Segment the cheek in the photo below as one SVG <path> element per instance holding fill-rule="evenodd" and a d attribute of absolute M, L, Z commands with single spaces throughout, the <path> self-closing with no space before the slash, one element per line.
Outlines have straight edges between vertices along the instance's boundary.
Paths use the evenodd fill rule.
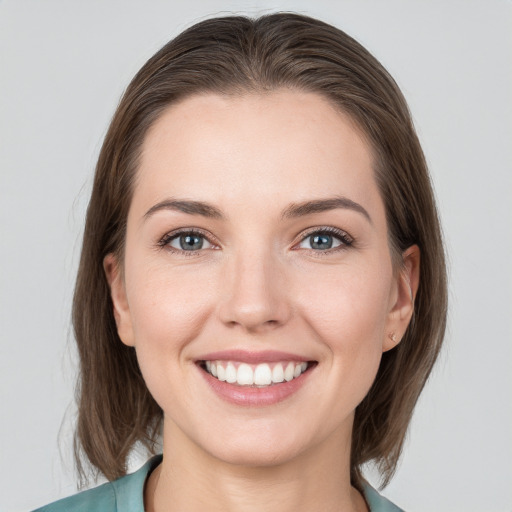
<path fill-rule="evenodd" d="M 303 318 L 307 321 L 308 327 L 330 355 L 330 359 L 334 373 L 341 380 L 345 389 L 353 398 L 355 406 L 364 398 L 376 375 L 382 355 L 382 344 L 386 331 L 386 323 L 388 316 L 390 287 L 392 277 L 391 266 L 387 269 L 381 265 L 374 267 L 352 267 L 346 271 L 342 268 L 331 269 L 323 275 L 317 275 L 316 284 L 303 287 L 304 293 L 298 295 Z"/>
<path fill-rule="evenodd" d="M 127 283 L 128 298 L 136 342 L 143 345 L 160 345 L 174 351 L 195 337 L 201 326 L 201 320 L 205 315 L 205 310 L 211 302 L 209 287 L 205 285 L 205 281 L 197 274 L 180 272 L 175 270 L 171 271 L 162 264 L 146 264 L 144 272 L 133 272 L 131 278 Z"/>
<path fill-rule="evenodd" d="M 364 265 L 358 266 L 329 268 L 321 273 L 317 272 L 313 282 L 306 276 L 302 286 L 297 291 L 305 317 L 330 339 L 345 339 L 349 343 L 359 343 L 364 340 L 370 341 L 381 334 L 385 325 L 389 310 L 389 301 L 392 275 L 391 270 L 382 265 L 376 266 Z"/>
<path fill-rule="evenodd" d="M 200 333 L 204 326 L 212 300 L 210 296 L 210 287 L 205 287 L 199 277 L 181 272 L 170 272 L 163 267 L 149 264 L 144 272 L 127 273 L 127 291 L 137 355 L 140 367 L 151 393 L 160 404 L 159 389 L 166 389 L 164 384 L 178 376 L 185 365 L 190 363 L 184 356 L 187 347 Z M 142 264 L 137 268 L 145 268 Z"/>

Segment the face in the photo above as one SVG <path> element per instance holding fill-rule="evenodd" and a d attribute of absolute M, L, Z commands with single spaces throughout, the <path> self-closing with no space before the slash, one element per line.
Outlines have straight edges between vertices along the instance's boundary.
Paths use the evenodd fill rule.
<path fill-rule="evenodd" d="M 354 411 L 374 381 L 383 351 L 393 348 L 404 332 L 411 313 L 410 283 L 415 274 L 414 258 L 407 254 L 404 272 L 393 271 L 384 208 L 374 177 L 371 151 L 353 122 L 317 94 L 289 91 L 231 97 L 210 94 L 194 96 L 168 108 L 147 133 L 128 217 L 124 260 L 119 262 L 110 254 L 104 264 L 111 287 L 118 332 L 123 342 L 135 347 L 141 370 L 151 393 L 164 411 L 164 443 L 178 438 L 212 457 L 237 464 L 266 465 L 289 461 L 319 446 L 349 445 Z"/>

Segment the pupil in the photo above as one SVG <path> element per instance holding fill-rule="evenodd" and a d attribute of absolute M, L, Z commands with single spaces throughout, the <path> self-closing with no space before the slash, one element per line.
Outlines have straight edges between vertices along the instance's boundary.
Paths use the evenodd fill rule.
<path fill-rule="evenodd" d="M 319 249 L 324 250 L 332 248 L 332 236 L 324 234 L 320 235 L 314 235 L 310 237 L 310 241 L 312 249 Z"/>
<path fill-rule="evenodd" d="M 203 245 L 203 241 L 202 237 L 195 235 L 180 235 L 180 245 L 183 250 L 196 250 L 201 249 Z"/>

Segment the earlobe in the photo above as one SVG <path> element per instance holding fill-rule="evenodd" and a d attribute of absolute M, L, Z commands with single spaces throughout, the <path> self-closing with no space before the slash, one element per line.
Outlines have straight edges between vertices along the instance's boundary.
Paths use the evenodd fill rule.
<path fill-rule="evenodd" d="M 117 258 L 114 254 L 110 253 L 103 259 L 103 266 L 107 281 L 109 285 L 113 308 L 113 312 L 117 328 L 118 335 L 123 343 L 129 346 L 134 346 L 133 332 L 129 307 L 126 294 L 125 286 L 119 262 Z"/>
<path fill-rule="evenodd" d="M 396 290 L 395 299 L 389 314 L 387 328 L 387 332 L 383 344 L 383 351 L 387 351 L 395 347 L 401 340 L 410 322 L 414 312 L 414 304 L 417 291 L 419 286 L 420 266 L 420 249 L 416 244 L 405 250 L 402 256 L 403 264 L 396 278 Z"/>

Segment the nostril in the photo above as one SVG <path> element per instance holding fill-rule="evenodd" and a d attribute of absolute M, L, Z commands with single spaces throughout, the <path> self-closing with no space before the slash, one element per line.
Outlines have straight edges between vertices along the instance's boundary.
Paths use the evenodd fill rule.
<path fill-rule="evenodd" d="M 276 319 L 265 319 L 265 316 L 271 316 L 269 315 L 259 314 L 254 312 L 251 314 L 243 312 L 236 315 L 236 317 L 224 323 L 229 327 L 240 327 L 249 332 L 258 332 L 276 328 L 284 322 Z"/>

